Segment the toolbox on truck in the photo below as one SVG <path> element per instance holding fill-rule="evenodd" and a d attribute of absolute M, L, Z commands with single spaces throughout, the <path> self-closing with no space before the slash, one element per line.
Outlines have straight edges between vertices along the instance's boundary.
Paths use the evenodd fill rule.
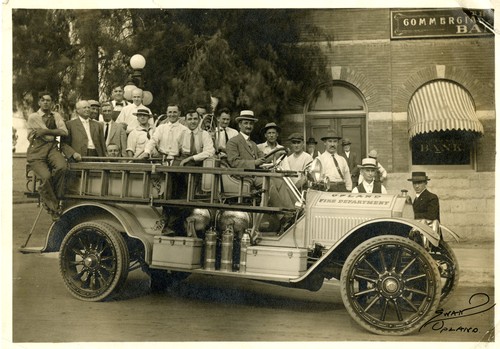
<path fill-rule="evenodd" d="M 289 248 L 266 246 L 250 246 L 247 248 L 246 269 L 247 272 L 267 274 L 274 274 L 296 276 L 302 275 L 307 270 L 307 249 L 303 248 Z"/>
<path fill-rule="evenodd" d="M 184 237 L 155 236 L 154 238 L 152 260 L 152 265 L 193 269 L 201 267 L 201 255 L 203 240 L 198 238 Z"/>

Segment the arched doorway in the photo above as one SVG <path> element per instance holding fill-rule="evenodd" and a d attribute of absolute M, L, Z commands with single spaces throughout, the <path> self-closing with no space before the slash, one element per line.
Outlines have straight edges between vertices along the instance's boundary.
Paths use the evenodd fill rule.
<path fill-rule="evenodd" d="M 318 150 L 323 153 L 324 147 L 320 139 L 327 134 L 329 130 L 335 130 L 338 134 L 344 138 L 348 138 L 352 141 L 351 149 L 358 154 L 359 158 L 366 157 L 366 108 L 365 103 L 359 91 L 351 85 L 345 83 L 335 82 L 326 86 L 321 86 L 315 96 L 309 102 L 306 111 L 306 122 L 305 124 L 307 137 L 314 137 L 318 142 Z"/>

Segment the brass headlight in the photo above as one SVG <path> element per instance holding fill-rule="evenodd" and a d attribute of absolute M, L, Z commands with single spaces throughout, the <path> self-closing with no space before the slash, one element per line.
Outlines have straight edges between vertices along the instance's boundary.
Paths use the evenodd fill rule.
<path fill-rule="evenodd" d="M 309 165 L 306 169 L 305 171 L 307 176 L 307 179 L 313 183 L 319 183 L 321 179 L 322 166 L 321 161 L 317 158 L 315 158 Z"/>

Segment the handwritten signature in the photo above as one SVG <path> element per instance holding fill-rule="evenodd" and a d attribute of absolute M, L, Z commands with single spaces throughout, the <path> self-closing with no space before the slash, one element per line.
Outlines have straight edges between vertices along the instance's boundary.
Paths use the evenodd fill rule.
<path fill-rule="evenodd" d="M 465 326 L 447 327 L 445 321 L 449 320 L 467 317 L 479 314 L 487 311 L 491 309 L 495 306 L 495 303 L 491 304 L 489 295 L 485 293 L 475 293 L 470 297 L 468 302 L 471 307 L 455 310 L 446 310 L 442 308 L 436 310 L 435 315 L 424 324 L 419 330 L 420 331 L 427 326 L 430 325 L 432 330 L 442 332 L 457 332 L 476 333 L 480 331 L 477 327 Z"/>

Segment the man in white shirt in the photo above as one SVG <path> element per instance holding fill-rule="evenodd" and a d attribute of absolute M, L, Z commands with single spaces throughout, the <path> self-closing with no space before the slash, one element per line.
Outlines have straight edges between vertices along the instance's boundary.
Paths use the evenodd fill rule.
<path fill-rule="evenodd" d="M 271 123 L 267 123 L 261 131 L 264 135 L 266 139 L 266 142 L 261 143 L 256 146 L 262 151 L 265 155 L 269 153 L 277 147 L 280 146 L 277 141 L 279 134 L 281 130 L 279 126 L 276 123 L 272 122 Z"/>
<path fill-rule="evenodd" d="M 181 134 L 180 143 L 179 155 L 175 157 L 174 164 L 178 161 L 180 166 L 201 166 L 204 160 L 215 154 L 215 151 L 212 139 L 208 132 L 199 128 L 199 116 L 197 112 L 193 110 L 188 112 L 186 116 L 186 121 L 187 129 Z"/>
<path fill-rule="evenodd" d="M 300 172 L 299 177 L 290 177 L 291 179 L 297 187 L 297 188 L 301 188 L 306 182 L 306 177 L 303 171 L 310 162 L 314 161 L 311 155 L 304 151 L 304 138 L 302 134 L 298 133 L 293 133 L 287 138 L 290 142 L 290 147 L 293 153 L 285 158 L 282 163 L 281 166 L 283 170 L 288 170 Z"/>
<path fill-rule="evenodd" d="M 133 103 L 124 107 L 123 108 L 120 113 L 116 120 L 117 123 L 125 123 L 127 126 L 126 130 L 127 134 L 128 134 L 139 125 L 137 118 L 134 114 L 139 109 L 146 109 L 151 114 L 151 110 L 142 104 L 143 96 L 143 90 L 137 88 L 132 91 L 132 99 Z M 154 123 L 152 119 L 150 119 L 149 122 L 151 126 L 154 126 Z"/>
<path fill-rule="evenodd" d="M 343 157 L 337 154 L 337 151 L 341 137 L 337 135 L 336 130 L 330 130 L 326 136 L 321 138 L 325 146 L 325 152 L 321 154 L 318 158 L 321 162 L 322 166 L 322 171 L 321 173 L 322 177 L 327 177 L 329 181 L 329 191 L 336 192 L 344 192 L 352 190 L 352 183 L 351 176 L 347 162 Z"/>
<path fill-rule="evenodd" d="M 128 137 L 126 151 L 128 156 L 137 158 L 141 156 L 145 149 L 147 142 L 152 138 L 153 132 L 153 128 L 150 126 L 149 121 L 152 116 L 146 109 L 139 109 L 135 114 L 138 120 L 139 125 L 135 129 L 131 131 Z M 157 156 L 157 152 L 156 149 L 152 149 L 152 157 Z"/>
<path fill-rule="evenodd" d="M 364 158 L 361 165 L 356 165 L 360 170 L 363 177 L 363 182 L 352 190 L 352 193 L 379 193 L 386 194 L 387 192 L 385 188 L 380 181 L 374 181 L 377 169 L 377 163 L 375 159 L 369 158 Z"/>
<path fill-rule="evenodd" d="M 371 158 L 375 160 L 377 164 L 377 170 L 375 176 L 375 181 L 378 181 L 383 182 L 387 177 L 387 172 L 383 166 L 377 161 L 378 154 L 376 150 L 371 150 L 368 155 L 368 158 Z M 361 183 L 363 180 L 363 176 L 359 175 L 358 183 Z"/>
<path fill-rule="evenodd" d="M 230 111 L 228 108 L 222 108 L 220 112 L 218 119 L 218 126 L 216 129 L 217 134 L 216 139 L 217 144 L 216 145 L 216 149 L 219 154 L 219 157 L 222 158 L 227 157 L 226 149 L 226 145 L 229 140 L 230 139 L 238 135 L 238 131 L 230 127 L 229 126 L 231 120 Z"/>
<path fill-rule="evenodd" d="M 139 158 L 149 158 L 155 149 L 170 162 L 174 159 L 174 157 L 179 155 L 179 143 L 183 132 L 189 128 L 179 123 L 180 110 L 178 104 L 171 104 L 167 107 L 167 111 L 166 113 L 169 119 L 169 123 L 162 124 L 156 128 L 151 138 L 146 145 L 143 153 Z"/>

